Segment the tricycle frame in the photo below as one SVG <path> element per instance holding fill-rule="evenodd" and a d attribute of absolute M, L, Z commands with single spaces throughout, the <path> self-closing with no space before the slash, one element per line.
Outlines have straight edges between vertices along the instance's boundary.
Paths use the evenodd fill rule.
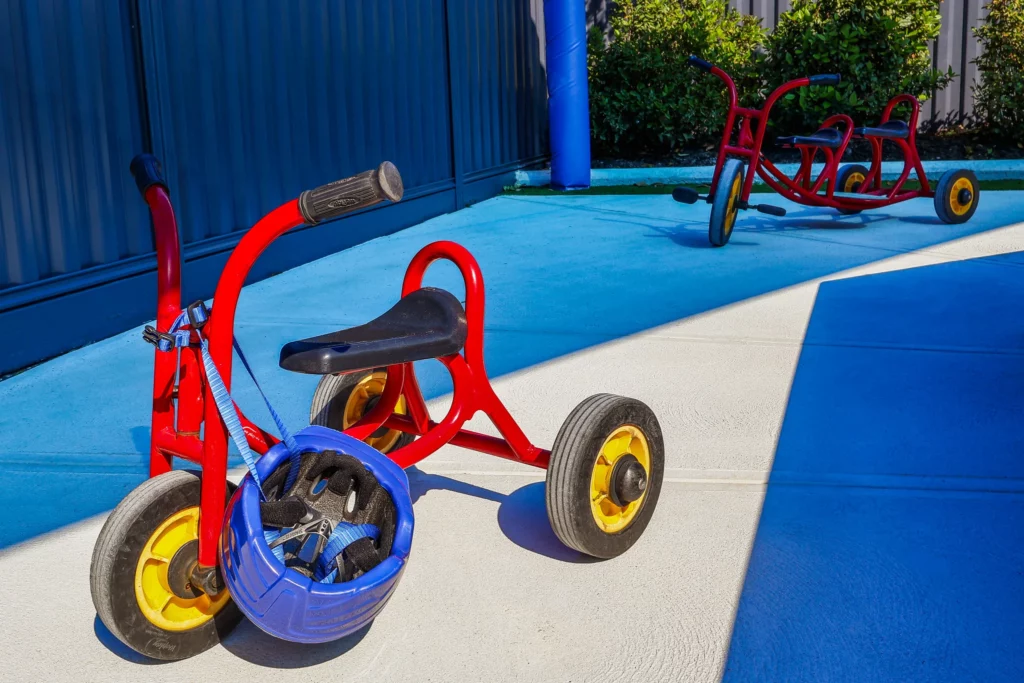
<path fill-rule="evenodd" d="M 403 468 L 416 464 L 447 443 L 546 469 L 551 453 L 532 444 L 494 392 L 487 377 L 483 354 L 484 287 L 480 266 L 466 249 L 452 242 L 435 242 L 422 249 L 409 265 L 402 288 L 403 297 L 419 288 L 428 265 L 442 258 L 452 261 L 459 269 L 466 286 L 467 341 L 461 353 L 439 358 L 452 376 L 454 390 L 451 409 L 439 423 L 431 420 L 411 362 L 390 367 L 383 394 L 376 407 L 345 432 L 362 440 L 383 425 L 420 437 L 388 455 Z M 174 353 L 155 351 L 150 452 L 150 477 L 171 471 L 174 456 L 200 465 L 203 471 L 200 505 L 198 561 L 200 575 L 211 575 L 217 564 L 219 539 L 225 513 L 228 448 L 228 434 L 204 375 L 197 331 L 191 330 L 191 343 Z M 230 256 L 215 289 L 214 306 L 201 332 L 226 387 L 230 390 L 235 315 L 240 292 L 256 259 L 275 239 L 305 222 L 296 199 L 272 211 L 246 233 Z M 153 184 L 143 193 L 152 215 L 158 262 L 157 332 L 167 333 L 181 312 L 181 258 L 177 223 L 167 190 L 162 184 Z M 263 455 L 280 440 L 238 412 L 250 449 Z M 503 439 L 463 429 L 463 425 L 480 410 L 490 417 Z M 392 413 L 401 395 L 406 398 L 407 416 Z M 205 581 L 203 586 L 217 592 L 220 581 Z"/>
<path fill-rule="evenodd" d="M 723 81 L 728 89 L 729 107 L 709 197 L 713 197 L 725 162 L 730 156 L 745 159 L 750 169 L 746 175 L 739 198 L 741 208 L 747 207 L 756 174 L 783 197 L 800 204 L 827 207 L 853 212 L 882 207 L 919 197 L 935 197 L 916 147 L 916 132 L 920 111 L 919 101 L 911 95 L 900 95 L 892 99 L 885 109 L 879 125 L 888 122 L 895 107 L 907 103 L 911 108 L 909 138 L 885 138 L 901 148 L 904 159 L 904 168 L 893 186 L 887 189 L 882 185 L 882 138 L 867 137 L 872 146 L 872 162 L 868 173 L 858 190 L 858 196 L 836 195 L 836 181 L 840 162 L 853 136 L 854 123 L 848 115 L 834 115 L 823 121 L 821 128 L 843 124 L 843 141 L 837 149 L 800 144 L 801 161 L 797 174 L 792 178 L 788 177 L 762 153 L 770 112 L 779 99 L 793 90 L 815 84 L 816 77 L 799 78 L 783 84 L 769 95 L 762 109 L 753 109 L 739 106 L 737 88 L 732 78 L 718 67 L 691 57 L 691 62 Z M 812 164 L 820 150 L 824 155 L 825 165 L 817 177 L 813 176 Z M 921 189 L 903 191 L 912 170 L 916 172 Z"/>

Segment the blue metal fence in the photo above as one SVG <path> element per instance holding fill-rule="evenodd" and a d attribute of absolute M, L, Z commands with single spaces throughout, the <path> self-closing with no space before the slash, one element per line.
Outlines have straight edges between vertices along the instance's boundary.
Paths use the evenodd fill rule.
<path fill-rule="evenodd" d="M 150 231 L 138 229 L 147 219 L 126 169 L 133 152 L 143 147 L 128 2 L 64 2 L 57 0 L 27 0 L 0 3 L 0 110 L 0 233 L 3 237 L 0 265 L 0 287 L 16 288 L 152 251 Z M 21 290 L 0 289 L 9 298 Z"/>
<path fill-rule="evenodd" d="M 64 329 L 63 333 L 28 345 L 17 334 L 0 336 L 0 374 L 151 319 L 155 262 L 148 218 L 126 170 L 131 156 L 148 148 L 163 160 L 184 240 L 186 298 L 209 296 L 227 252 L 261 215 L 302 190 L 392 160 L 403 171 L 408 200 L 350 220 L 343 232 L 326 226 L 306 229 L 260 261 L 260 277 L 493 195 L 511 181 L 508 173 L 547 154 L 547 125 L 541 0 L 218 0 L 6 0 L 0 12 L 0 77 L 0 330 Z"/>

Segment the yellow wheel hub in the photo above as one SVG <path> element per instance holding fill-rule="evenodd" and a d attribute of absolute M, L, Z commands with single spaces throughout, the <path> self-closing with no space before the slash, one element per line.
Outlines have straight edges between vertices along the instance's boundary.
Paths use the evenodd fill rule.
<path fill-rule="evenodd" d="M 857 186 L 860 185 L 862 186 L 866 178 L 863 173 L 856 172 L 849 175 L 847 178 L 842 191 L 846 193 L 852 193 L 857 192 Z"/>
<path fill-rule="evenodd" d="M 592 474 L 591 485 L 591 507 L 593 516 L 598 525 L 605 533 L 612 534 L 622 531 L 629 526 L 646 500 L 646 490 L 638 499 L 623 506 L 616 505 L 611 496 L 613 471 L 617 462 L 628 454 L 634 456 L 643 467 L 649 478 L 651 471 L 651 459 L 649 446 L 646 437 L 640 429 L 631 425 L 623 425 L 616 429 L 605 441 L 596 459 Z"/>
<path fill-rule="evenodd" d="M 167 631 L 182 632 L 200 627 L 214 617 L 229 600 L 228 592 L 224 589 L 214 599 L 203 593 L 193 598 L 183 598 L 173 592 L 169 584 L 168 570 L 177 551 L 190 542 L 198 539 L 199 507 L 191 507 L 173 514 L 158 527 L 146 542 L 138 561 L 135 578 L 135 591 L 137 602 L 144 616 L 154 625 Z"/>
<path fill-rule="evenodd" d="M 368 406 L 371 400 L 382 395 L 387 377 L 386 371 L 375 371 L 361 379 L 351 391 L 345 405 L 343 419 L 343 429 L 347 429 L 356 424 L 368 411 Z M 396 444 L 403 432 L 391 429 L 378 436 L 376 432 L 367 439 L 366 443 L 377 450 L 386 453 Z M 405 399 L 403 395 L 398 401 L 394 413 L 402 415 L 406 414 Z"/>
<path fill-rule="evenodd" d="M 959 216 L 965 215 L 971 208 L 973 204 L 976 191 L 972 183 L 969 178 L 959 178 L 952 187 L 949 194 L 949 204 L 952 211 Z M 965 203 L 961 203 L 959 197 L 960 193 L 965 190 L 969 191 L 971 195 L 971 199 Z"/>
<path fill-rule="evenodd" d="M 727 236 L 731 235 L 739 211 L 736 207 L 736 203 L 742 189 L 741 174 L 737 174 L 734 180 L 727 206 L 724 229 L 725 235 Z"/>

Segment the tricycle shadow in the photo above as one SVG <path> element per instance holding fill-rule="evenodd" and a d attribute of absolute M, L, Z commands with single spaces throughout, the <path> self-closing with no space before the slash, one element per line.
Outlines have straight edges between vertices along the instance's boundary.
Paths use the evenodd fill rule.
<path fill-rule="evenodd" d="M 853 230 L 865 228 L 874 223 L 892 219 L 891 214 L 865 213 L 853 215 L 843 215 L 819 208 L 797 212 L 790 212 L 786 219 L 772 218 L 764 218 L 754 215 L 737 222 L 736 230 L 741 234 L 746 231 L 763 233 L 782 232 L 798 230 Z"/>
<path fill-rule="evenodd" d="M 124 660 L 133 664 L 152 665 L 167 664 L 168 662 L 147 657 L 138 653 L 123 643 L 109 631 L 97 614 L 94 618 L 94 633 L 97 639 L 108 651 Z"/>
<path fill-rule="evenodd" d="M 242 623 L 222 642 L 223 647 L 234 655 L 250 663 L 269 668 L 282 669 L 297 669 L 318 665 L 344 655 L 359 644 L 372 628 L 374 622 L 371 621 L 353 634 L 331 642 L 316 644 L 295 643 L 275 638 L 266 633 L 250 621 L 243 619 Z"/>
<path fill-rule="evenodd" d="M 688 221 L 670 228 L 648 224 L 644 225 L 659 234 L 650 237 L 665 237 L 680 246 L 697 249 L 711 249 L 716 248 L 709 242 L 706 222 Z M 735 240 L 730 244 L 740 246 L 757 246 L 758 242 Z M 692 228 L 688 226 L 697 226 Z"/>
<path fill-rule="evenodd" d="M 272 637 L 244 618 L 242 623 L 221 642 L 223 648 L 243 660 L 264 667 L 282 669 L 294 669 L 312 666 L 326 662 L 343 655 L 356 646 L 366 635 L 372 626 L 371 622 L 353 634 L 335 641 L 312 645 L 289 642 Z M 132 664 L 147 665 L 157 665 L 172 664 L 173 662 L 150 658 L 136 652 L 124 644 L 108 630 L 97 614 L 94 620 L 94 632 L 98 641 L 111 653 Z"/>
<path fill-rule="evenodd" d="M 429 474 L 412 466 L 408 471 L 413 503 L 430 490 L 445 490 L 499 503 L 497 520 L 502 533 L 511 541 L 522 548 L 559 561 L 575 563 L 595 562 L 599 560 L 570 549 L 560 542 L 551 527 L 547 514 L 544 482 L 536 482 L 526 485 L 507 495 L 441 475 Z"/>

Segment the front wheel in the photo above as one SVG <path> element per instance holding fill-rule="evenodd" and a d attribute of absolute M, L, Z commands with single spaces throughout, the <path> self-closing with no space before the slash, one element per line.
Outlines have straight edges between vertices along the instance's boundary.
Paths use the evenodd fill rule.
<path fill-rule="evenodd" d="M 315 391 L 310 410 L 310 424 L 327 427 L 339 431 L 343 431 L 358 423 L 366 414 L 376 406 L 383 392 L 387 377 L 387 368 L 378 368 L 368 372 L 337 375 L 329 375 L 322 377 Z M 411 443 L 415 437 L 397 430 L 381 427 L 365 440 L 368 445 L 385 454 L 395 451 Z M 395 414 L 405 414 L 405 399 L 401 396 L 394 410 Z"/>
<path fill-rule="evenodd" d="M 713 198 L 709 227 L 709 241 L 713 246 L 718 247 L 724 246 L 730 239 L 739 212 L 738 204 L 744 181 L 744 170 L 742 162 L 736 159 L 730 159 L 725 162 L 718 180 Z"/>
<path fill-rule="evenodd" d="M 93 553 L 90 572 L 90 588 L 95 609 L 102 622 L 115 637 L 140 654 L 159 660 L 181 660 L 204 651 L 221 641 L 239 622 L 242 616 L 225 589 L 212 598 L 191 582 L 192 569 L 198 558 L 198 533 L 201 480 L 195 472 L 176 470 L 149 479 L 131 492 L 112 512 L 101 530 Z"/>
<path fill-rule="evenodd" d="M 554 532 L 565 545 L 593 557 L 612 558 L 625 552 L 639 539 L 651 519 L 659 497 L 664 473 L 664 444 L 658 420 L 647 405 L 637 400 L 608 394 L 600 394 L 588 398 L 573 410 L 561 428 L 552 447 L 546 482 L 546 502 L 548 515 Z"/>
<path fill-rule="evenodd" d="M 977 177 L 972 171 L 964 169 L 948 171 L 942 175 L 937 185 L 934 200 L 935 211 L 940 220 L 947 224 L 960 224 L 969 221 L 977 209 L 980 196 L 980 189 Z"/>

